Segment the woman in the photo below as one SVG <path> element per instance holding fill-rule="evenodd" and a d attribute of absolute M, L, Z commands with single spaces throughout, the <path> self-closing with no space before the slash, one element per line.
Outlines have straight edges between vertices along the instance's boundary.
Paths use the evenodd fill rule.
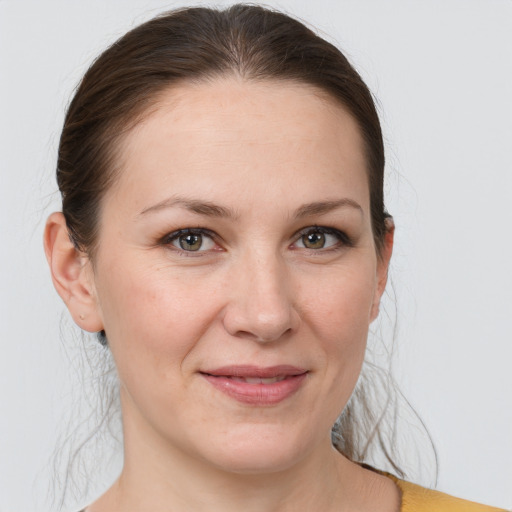
<path fill-rule="evenodd" d="M 394 224 L 383 203 L 384 149 L 379 121 L 368 89 L 341 53 L 293 19 L 256 7 L 236 6 L 224 11 L 189 9 L 163 15 L 131 31 L 100 56 L 86 74 L 68 110 L 60 143 L 57 177 L 63 200 L 62 212 L 51 215 L 45 229 L 45 248 L 55 286 L 76 322 L 83 330 L 99 333 L 99 340 L 111 350 L 120 380 L 125 461 L 117 483 L 85 510 L 92 512 L 131 510 L 296 510 L 348 511 L 495 510 L 422 489 L 350 460 L 355 450 L 349 415 L 344 415 L 336 448 L 331 444 L 332 426 L 347 405 L 359 377 L 370 323 L 377 317 L 392 251 Z"/>

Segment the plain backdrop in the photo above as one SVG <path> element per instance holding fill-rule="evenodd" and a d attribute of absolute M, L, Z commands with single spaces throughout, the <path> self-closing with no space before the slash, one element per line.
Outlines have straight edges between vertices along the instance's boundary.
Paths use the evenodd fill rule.
<path fill-rule="evenodd" d="M 283 0 L 266 2 L 308 21 L 344 50 L 369 85 L 378 100 L 387 145 L 388 207 L 396 219 L 397 235 L 392 275 L 398 301 L 398 322 L 396 375 L 404 393 L 428 425 L 438 451 L 440 467 L 438 489 L 484 503 L 512 508 L 512 274 L 511 270 L 512 134 L 512 2 L 508 0 L 303 0 Z M 0 366 L 0 510 L 6 512 L 45 512 L 45 491 L 52 473 L 46 461 L 54 448 L 63 413 L 70 406 L 68 362 L 61 345 L 66 343 L 66 329 L 61 330 L 64 309 L 51 284 L 41 244 L 45 217 L 60 206 L 53 177 L 59 132 L 67 102 L 82 73 L 98 53 L 128 29 L 165 9 L 187 3 L 139 0 L 44 1 L 0 0 L 0 312 L 2 324 Z"/>

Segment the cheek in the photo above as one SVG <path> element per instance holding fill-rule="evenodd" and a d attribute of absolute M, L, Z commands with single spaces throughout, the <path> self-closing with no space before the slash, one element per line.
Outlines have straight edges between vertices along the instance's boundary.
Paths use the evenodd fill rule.
<path fill-rule="evenodd" d="M 308 323 L 313 331 L 313 336 L 322 342 L 322 358 L 325 358 L 319 366 L 325 370 L 326 393 L 325 400 L 331 403 L 334 411 L 340 412 L 352 392 L 360 372 L 364 358 L 373 302 L 375 296 L 376 280 L 373 272 L 364 269 L 356 273 L 340 273 L 336 279 L 325 280 L 322 287 L 322 293 L 308 301 L 308 308 L 303 317 L 309 319 Z"/>
<path fill-rule="evenodd" d="M 304 301 L 306 309 L 305 316 L 312 318 L 311 323 L 318 332 L 323 334 L 321 338 L 330 340 L 333 350 L 346 348 L 350 345 L 360 346 L 362 336 L 365 340 L 371 319 L 371 315 L 376 289 L 376 279 L 370 265 L 365 266 L 361 265 L 361 268 L 335 273 L 317 282 L 315 288 L 310 287 L 305 288 L 316 289 L 316 293 Z"/>
<path fill-rule="evenodd" d="M 217 313 L 215 302 L 212 298 L 213 293 L 204 282 L 199 291 L 195 282 L 183 278 L 164 267 L 140 265 L 135 260 L 115 267 L 106 267 L 99 280 L 99 295 L 105 330 L 121 377 L 124 372 L 132 372 L 145 366 L 151 367 L 154 378 L 168 380 L 174 378 L 176 374 L 173 370 L 182 363 L 186 356 L 193 348 Z"/>

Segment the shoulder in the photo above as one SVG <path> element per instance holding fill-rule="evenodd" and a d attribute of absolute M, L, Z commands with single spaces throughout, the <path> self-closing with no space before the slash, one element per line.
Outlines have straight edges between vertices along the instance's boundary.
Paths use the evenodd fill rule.
<path fill-rule="evenodd" d="M 444 493 L 426 488 L 400 479 L 389 473 L 375 468 L 363 463 L 358 464 L 368 470 L 378 473 L 391 479 L 397 486 L 401 492 L 401 503 L 400 512 L 507 512 L 505 509 L 492 507 L 454 497 Z"/>
<path fill-rule="evenodd" d="M 505 512 L 504 510 L 479 504 L 454 497 L 438 491 L 428 489 L 412 483 L 393 478 L 396 483 L 402 492 L 402 501 L 401 512 Z"/>

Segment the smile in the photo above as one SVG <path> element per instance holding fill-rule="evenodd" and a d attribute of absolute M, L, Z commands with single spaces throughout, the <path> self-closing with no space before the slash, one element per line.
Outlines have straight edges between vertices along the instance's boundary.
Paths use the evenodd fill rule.
<path fill-rule="evenodd" d="M 278 376 L 270 378 L 263 378 L 241 377 L 227 377 L 238 382 L 244 382 L 248 384 L 266 384 L 264 385 L 272 384 L 276 382 L 279 382 L 288 377 L 285 376 Z"/>
<path fill-rule="evenodd" d="M 303 369 L 291 366 L 278 366 L 265 368 L 250 366 L 231 366 L 200 373 L 213 387 L 228 396 L 242 403 L 254 406 L 262 406 L 275 405 L 289 397 L 299 390 L 305 381 L 308 371 Z"/>

